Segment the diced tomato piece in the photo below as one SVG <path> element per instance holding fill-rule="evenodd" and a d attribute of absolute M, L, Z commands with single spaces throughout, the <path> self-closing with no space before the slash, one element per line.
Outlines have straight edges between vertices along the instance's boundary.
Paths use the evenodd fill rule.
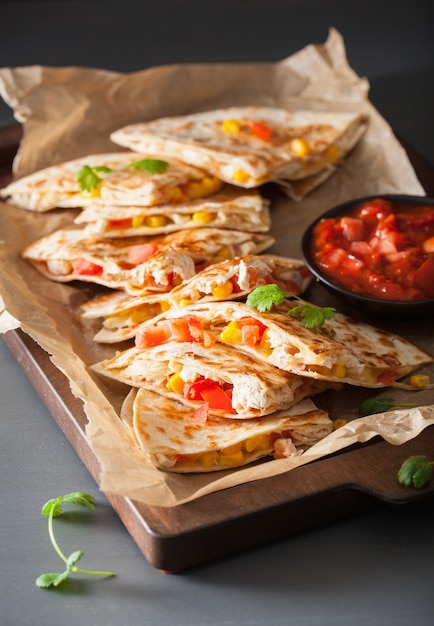
<path fill-rule="evenodd" d="M 125 218 L 127 219 L 113 220 L 109 220 L 108 225 L 110 229 L 123 229 L 130 228 L 132 225 L 132 219 L 130 218 Z"/>
<path fill-rule="evenodd" d="M 186 318 L 184 318 L 188 326 L 188 329 L 191 336 L 192 340 L 196 341 L 200 341 L 203 337 L 204 330 L 202 322 L 197 318 L 189 314 Z"/>
<path fill-rule="evenodd" d="M 211 410 L 222 410 L 228 412 L 233 412 L 232 404 L 230 395 L 220 386 L 218 382 L 201 377 L 190 383 L 185 383 L 184 388 L 184 398 L 195 401 L 205 401 Z"/>
<path fill-rule="evenodd" d="M 372 248 L 367 242 L 363 241 L 353 241 L 350 245 L 349 250 L 353 255 L 366 261 L 367 262 L 373 262 L 378 260 L 379 255 Z"/>
<path fill-rule="evenodd" d="M 428 297 L 433 298 L 434 296 L 434 257 L 429 257 L 424 261 L 420 267 L 416 270 L 414 278 L 416 285 L 425 291 Z"/>
<path fill-rule="evenodd" d="M 202 398 L 208 403 L 209 409 L 214 410 L 220 410 L 228 412 L 235 412 L 232 407 L 232 403 L 231 399 L 227 393 L 218 385 L 208 387 L 202 391 Z"/>
<path fill-rule="evenodd" d="M 170 325 L 166 322 L 162 322 L 162 323 L 142 328 L 138 330 L 135 339 L 135 344 L 137 348 L 144 348 L 159 345 L 168 341 L 172 336 L 172 331 Z"/>
<path fill-rule="evenodd" d="M 344 249 L 340 248 L 332 248 L 322 254 L 319 258 L 320 263 L 321 267 L 332 270 L 339 268 L 346 258 L 347 255 Z"/>
<path fill-rule="evenodd" d="M 360 215 L 364 218 L 369 219 L 373 219 L 378 221 L 387 217 L 392 211 L 392 207 L 391 203 L 385 200 L 381 199 L 378 199 L 371 201 L 361 208 Z"/>
<path fill-rule="evenodd" d="M 72 264 L 72 273 L 80 275 L 100 275 L 103 271 L 103 267 L 84 258 L 79 258 L 74 260 Z"/>
<path fill-rule="evenodd" d="M 141 244 L 133 245 L 128 247 L 128 258 L 135 266 L 143 262 L 151 256 L 158 250 L 158 246 L 152 243 L 145 243 Z"/>
<path fill-rule="evenodd" d="M 171 335 L 171 339 L 177 342 L 190 342 L 194 340 L 190 332 L 189 328 L 189 324 L 185 318 L 177 318 L 166 321 L 170 327 Z"/>
<path fill-rule="evenodd" d="M 359 218 L 356 218 L 347 216 L 340 219 L 340 223 L 344 237 L 349 241 L 353 242 L 363 240 L 365 236 L 365 229 L 363 221 Z"/>
<path fill-rule="evenodd" d="M 252 120 L 247 120 L 246 124 L 252 133 L 257 137 L 261 139 L 266 141 L 270 139 L 272 132 L 270 128 L 263 123 Z"/>
<path fill-rule="evenodd" d="M 193 414 L 193 418 L 200 423 L 206 423 L 208 419 L 209 408 L 207 403 L 205 402 L 195 410 Z"/>
<path fill-rule="evenodd" d="M 218 382 L 207 379 L 201 376 L 192 382 L 185 382 L 184 387 L 183 394 L 186 399 L 196 401 L 205 399 L 202 396 L 202 391 L 210 387 L 214 386 L 218 386 Z"/>
<path fill-rule="evenodd" d="M 259 343 L 266 328 L 264 324 L 254 318 L 246 317 L 236 321 L 241 330 L 241 344 L 246 345 L 253 346 Z"/>
<path fill-rule="evenodd" d="M 423 241 L 422 246 L 423 251 L 428 254 L 434 254 L 434 236 L 431 237 Z"/>

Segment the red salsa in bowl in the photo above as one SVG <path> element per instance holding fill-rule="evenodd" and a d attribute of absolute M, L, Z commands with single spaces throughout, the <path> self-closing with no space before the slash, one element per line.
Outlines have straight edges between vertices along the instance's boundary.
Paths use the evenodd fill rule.
<path fill-rule="evenodd" d="M 303 238 L 303 253 L 306 263 L 315 276 L 338 295 L 352 294 L 352 305 L 357 304 L 355 299 L 388 303 L 401 303 L 407 310 L 412 304 L 427 303 L 421 308 L 428 314 L 429 309 L 434 314 L 434 199 L 421 196 L 378 195 L 348 202 L 323 214 L 309 227 Z M 427 306 L 431 300 L 433 305 Z"/>

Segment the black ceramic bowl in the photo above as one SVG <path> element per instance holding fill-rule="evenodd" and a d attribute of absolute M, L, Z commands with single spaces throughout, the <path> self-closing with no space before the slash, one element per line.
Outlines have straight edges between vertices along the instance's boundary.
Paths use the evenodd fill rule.
<path fill-rule="evenodd" d="M 316 263 L 310 250 L 312 234 L 314 229 L 320 220 L 331 217 L 343 216 L 359 204 L 376 199 L 388 200 L 394 203 L 415 206 L 428 205 L 434 208 L 434 198 L 419 196 L 388 194 L 380 194 L 373 196 L 358 198 L 337 206 L 320 215 L 306 230 L 302 239 L 302 251 L 305 263 L 319 283 L 323 286 L 339 300 L 357 311 L 373 317 L 395 321 L 404 321 L 408 322 L 427 319 L 434 316 L 434 298 L 411 301 L 402 301 L 381 299 L 354 292 L 335 283 L 331 278 L 326 276 L 321 268 Z"/>

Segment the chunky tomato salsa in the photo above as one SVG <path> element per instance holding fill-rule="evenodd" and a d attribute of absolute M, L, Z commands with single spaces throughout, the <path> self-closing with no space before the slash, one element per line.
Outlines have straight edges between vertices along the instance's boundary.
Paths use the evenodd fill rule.
<path fill-rule="evenodd" d="M 423 204 L 402 204 L 379 198 L 362 203 L 341 216 L 324 218 L 317 223 L 312 234 L 310 250 L 315 262 L 327 277 L 336 284 L 353 292 L 385 300 L 396 301 L 413 301 L 434 298 L 434 207 Z"/>

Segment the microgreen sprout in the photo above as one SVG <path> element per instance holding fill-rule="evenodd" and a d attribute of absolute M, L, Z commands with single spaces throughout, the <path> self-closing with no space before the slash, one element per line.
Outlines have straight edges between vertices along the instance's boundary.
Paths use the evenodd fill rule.
<path fill-rule="evenodd" d="M 402 464 L 398 472 L 398 480 L 401 485 L 409 487 L 420 488 L 427 484 L 431 477 L 434 461 L 429 461 L 425 455 L 415 455 L 407 458 Z"/>
<path fill-rule="evenodd" d="M 48 517 L 48 533 L 53 547 L 60 558 L 66 565 L 65 571 L 58 573 L 46 573 L 39 576 L 34 583 L 41 588 L 56 587 L 72 573 L 105 576 L 113 576 L 115 573 L 104 571 L 96 571 L 79 568 L 76 564 L 83 556 L 83 551 L 74 551 L 68 557 L 62 552 L 54 536 L 53 522 L 53 518 L 60 516 L 62 512 L 62 506 L 64 502 L 73 504 L 84 505 L 91 509 L 94 509 L 93 501 L 94 497 L 83 492 L 73 492 L 50 500 L 46 502 L 41 511 L 42 515 Z"/>

